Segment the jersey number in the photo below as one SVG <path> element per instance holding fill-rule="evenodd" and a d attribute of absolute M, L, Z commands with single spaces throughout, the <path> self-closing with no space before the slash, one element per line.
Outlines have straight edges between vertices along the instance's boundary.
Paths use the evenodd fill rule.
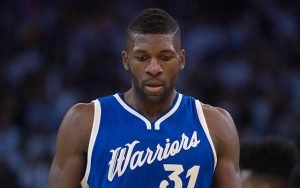
<path fill-rule="evenodd" d="M 182 181 L 180 177 L 179 176 L 184 170 L 182 165 L 174 164 L 164 164 L 164 167 L 165 171 L 169 171 L 173 172 L 168 176 L 169 178 L 169 180 L 173 181 L 175 184 L 175 188 L 182 188 Z M 186 178 L 190 177 L 189 182 L 187 188 L 194 188 L 199 171 L 200 167 L 200 166 L 195 165 L 187 171 Z M 160 188 L 167 188 L 167 187 L 169 184 L 168 180 L 163 180 L 160 184 Z"/>

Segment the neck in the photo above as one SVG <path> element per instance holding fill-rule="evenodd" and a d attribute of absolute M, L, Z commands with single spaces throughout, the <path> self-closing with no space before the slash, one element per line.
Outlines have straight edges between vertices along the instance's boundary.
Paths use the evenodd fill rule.
<path fill-rule="evenodd" d="M 124 97 L 125 101 L 139 111 L 150 120 L 153 121 L 159 116 L 163 113 L 169 108 L 170 108 L 173 103 L 174 99 L 175 101 L 176 93 L 178 93 L 174 90 L 164 99 L 158 102 L 154 102 L 149 100 L 146 100 L 145 97 L 143 97 L 137 94 L 137 92 L 134 92 L 133 89 L 130 89 L 130 90 L 124 93 Z"/>

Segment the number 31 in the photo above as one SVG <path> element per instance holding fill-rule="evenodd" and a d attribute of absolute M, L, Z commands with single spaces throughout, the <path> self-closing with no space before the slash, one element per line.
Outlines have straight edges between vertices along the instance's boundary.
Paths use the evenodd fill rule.
<path fill-rule="evenodd" d="M 175 184 L 175 188 L 182 188 L 182 181 L 180 177 L 179 176 L 184 170 L 182 165 L 174 164 L 164 164 L 164 167 L 165 171 L 170 171 L 174 172 L 172 173 L 168 176 L 170 180 L 174 182 Z M 199 171 L 200 167 L 200 166 L 195 165 L 187 171 L 186 178 L 190 177 L 189 182 L 187 188 L 194 188 Z M 169 184 L 168 180 L 163 180 L 160 184 L 160 188 L 167 188 L 167 187 Z"/>

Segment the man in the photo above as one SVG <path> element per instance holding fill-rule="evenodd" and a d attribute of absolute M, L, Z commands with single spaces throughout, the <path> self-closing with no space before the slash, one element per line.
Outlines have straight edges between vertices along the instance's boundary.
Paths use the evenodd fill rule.
<path fill-rule="evenodd" d="M 242 175 L 243 185 L 244 188 L 283 188 L 290 187 L 291 178 L 294 167 L 295 169 L 296 162 L 297 156 L 296 158 L 297 151 L 295 145 L 285 140 L 276 138 L 269 138 L 261 140 L 253 140 L 245 142 L 241 145 L 241 158 L 240 163 L 242 171 Z"/>
<path fill-rule="evenodd" d="M 77 104 L 70 109 L 63 120 L 58 134 L 56 154 L 49 175 L 49 188 L 68 187 L 96 187 L 126 187 L 135 188 L 158 187 L 162 188 L 171 187 L 215 187 L 230 188 L 241 187 L 239 172 L 239 141 L 233 120 L 225 110 L 203 104 L 191 97 L 184 96 L 175 90 L 175 85 L 179 71 L 185 67 L 185 52 L 181 47 L 180 30 L 176 21 L 167 13 L 160 9 L 145 9 L 128 25 L 126 47 L 122 53 L 123 67 L 130 73 L 132 87 L 126 92 L 98 99 L 88 104 Z"/>

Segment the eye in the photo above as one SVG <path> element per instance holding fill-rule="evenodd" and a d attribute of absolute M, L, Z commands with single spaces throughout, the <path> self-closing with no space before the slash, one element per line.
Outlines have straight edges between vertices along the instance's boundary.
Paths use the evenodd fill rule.
<path fill-rule="evenodd" d="M 145 61 L 149 58 L 146 56 L 135 56 L 135 59 L 139 61 Z"/>
<path fill-rule="evenodd" d="M 164 61 L 168 61 L 173 57 L 171 56 L 165 55 L 161 55 L 160 58 L 160 59 Z"/>

